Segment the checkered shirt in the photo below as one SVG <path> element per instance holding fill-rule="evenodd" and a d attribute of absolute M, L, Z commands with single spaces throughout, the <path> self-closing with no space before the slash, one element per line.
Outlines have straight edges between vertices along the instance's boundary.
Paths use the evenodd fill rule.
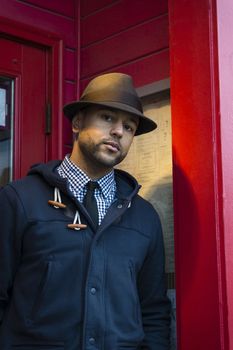
<path fill-rule="evenodd" d="M 73 195 L 81 202 L 83 202 L 83 199 L 87 191 L 86 185 L 91 179 L 75 164 L 70 160 L 68 154 L 63 161 L 57 169 L 59 175 L 63 178 L 68 178 L 69 188 Z M 116 184 L 114 176 L 114 171 L 112 171 L 98 180 L 99 187 L 95 189 L 94 195 L 96 200 L 99 214 L 99 225 L 104 217 L 108 209 L 113 201 L 115 197 L 116 191 Z"/>

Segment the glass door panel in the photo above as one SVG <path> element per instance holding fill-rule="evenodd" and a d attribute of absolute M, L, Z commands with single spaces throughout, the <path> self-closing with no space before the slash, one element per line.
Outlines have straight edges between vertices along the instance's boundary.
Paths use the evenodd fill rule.
<path fill-rule="evenodd" d="M 0 76 L 0 186 L 3 186 L 7 183 L 12 180 L 13 176 L 13 126 L 14 94 L 14 80 L 8 77 Z"/>

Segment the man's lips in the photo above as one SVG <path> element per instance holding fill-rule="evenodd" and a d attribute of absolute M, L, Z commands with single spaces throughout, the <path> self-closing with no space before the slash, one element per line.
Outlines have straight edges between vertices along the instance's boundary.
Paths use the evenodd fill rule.
<path fill-rule="evenodd" d="M 120 145 L 117 143 L 113 141 L 105 141 L 104 143 L 110 151 L 114 152 L 118 152 L 120 149 Z"/>

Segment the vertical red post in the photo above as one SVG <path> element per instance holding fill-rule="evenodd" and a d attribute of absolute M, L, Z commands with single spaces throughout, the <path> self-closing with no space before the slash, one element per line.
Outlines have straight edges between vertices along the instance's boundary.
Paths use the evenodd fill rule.
<path fill-rule="evenodd" d="M 216 28 L 217 22 L 215 0 L 169 0 L 170 35 L 171 85 L 172 120 L 173 130 L 174 178 L 175 249 L 176 263 L 178 350 L 220 350 L 227 349 L 228 343 L 225 276 L 223 211 L 222 200 L 222 181 L 221 142 L 219 106 L 218 59 Z"/>
<path fill-rule="evenodd" d="M 233 350 L 233 264 L 233 181 L 233 117 L 232 113 L 233 103 L 233 47 L 232 42 L 233 20 L 233 5 L 232 1 L 222 0 L 217 0 L 218 36 L 219 70 L 220 100 L 220 119 L 221 141 L 222 168 L 223 186 L 223 211 L 224 241 L 226 269 L 226 284 L 228 312 L 229 347 L 229 349 Z"/>

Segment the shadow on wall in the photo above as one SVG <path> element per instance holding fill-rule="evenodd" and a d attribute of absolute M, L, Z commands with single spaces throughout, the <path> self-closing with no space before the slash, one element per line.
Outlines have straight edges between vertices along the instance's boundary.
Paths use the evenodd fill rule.
<path fill-rule="evenodd" d="M 194 190 L 189 180 L 189 176 L 183 171 L 178 158 L 174 150 L 173 151 L 173 176 L 174 220 L 175 259 L 176 273 L 177 310 L 177 319 L 178 327 L 177 331 L 178 345 L 179 350 L 179 330 L 183 333 L 190 332 L 189 328 L 192 323 L 181 324 L 181 320 L 187 319 L 188 315 L 193 313 L 198 309 L 198 305 L 195 304 L 195 294 L 197 283 L 198 258 L 200 251 L 199 243 L 200 239 L 199 235 L 200 229 L 200 221 L 199 219 L 197 203 Z"/>
<path fill-rule="evenodd" d="M 9 182 L 10 172 L 10 168 L 8 167 L 6 168 L 4 168 L 0 174 L 0 187 L 4 186 Z"/>
<path fill-rule="evenodd" d="M 174 222 L 174 234 L 175 274 L 175 283 L 176 289 L 169 289 L 168 294 L 173 306 L 172 323 L 171 346 L 172 350 L 176 349 L 176 319 L 178 324 L 177 334 L 178 342 L 177 348 L 179 349 L 179 328 L 183 333 L 186 326 L 181 324 L 180 320 L 185 318 L 180 315 L 189 313 L 191 309 L 199 307 L 192 303 L 193 294 L 195 289 L 194 286 L 196 282 L 196 272 L 198 263 L 199 247 L 199 239 L 198 235 L 200 231 L 200 226 L 196 200 L 194 192 L 188 177 L 183 171 L 173 151 L 173 185 L 170 177 L 161 178 L 161 184 L 155 187 L 153 191 L 149 195 L 148 199 L 154 206 L 158 212 L 161 219 L 165 236 L 165 240 L 166 254 L 173 254 L 173 247 L 169 249 L 170 242 L 166 248 L 166 239 L 173 240 L 169 235 L 173 234 L 173 220 Z M 169 255 L 165 259 L 169 261 Z M 176 299 L 177 301 L 177 312 L 176 309 Z"/>
<path fill-rule="evenodd" d="M 173 195 L 172 182 L 171 176 L 167 176 L 161 179 L 160 178 L 161 183 L 155 187 L 153 191 L 149 194 L 148 199 L 153 205 L 158 213 L 160 217 L 163 229 L 165 247 L 166 259 L 166 272 L 167 280 L 168 296 L 171 302 L 172 307 L 171 318 L 171 331 L 170 346 L 170 350 L 177 350 L 176 342 L 176 300 L 175 279 L 174 256 L 174 234 Z"/>

